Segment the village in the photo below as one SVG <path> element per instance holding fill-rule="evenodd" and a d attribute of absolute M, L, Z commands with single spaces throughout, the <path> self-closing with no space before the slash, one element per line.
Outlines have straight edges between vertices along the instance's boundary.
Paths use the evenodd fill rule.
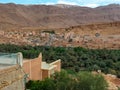
<path fill-rule="evenodd" d="M 0 30 L 0 42 L 3 43 L 9 44 L 24 45 L 41 46 L 56 46 L 73 47 L 80 46 L 82 47 L 95 49 L 96 48 L 103 49 L 101 48 L 115 49 L 119 49 L 120 47 L 120 35 L 103 35 L 99 33 L 95 33 L 95 31 L 93 35 L 87 33 L 81 34 L 83 33 L 79 34 L 80 33 L 76 34 L 75 32 L 71 31 L 63 31 L 62 33 L 60 32 L 55 32 L 53 29 L 52 31 L 46 30 L 36 30 L 26 31 L 20 30 L 22 31 L 18 30 L 20 31 L 15 30 L 11 32 L 12 31 L 6 31 Z M 50 33 L 53 32 L 55 33 Z"/>

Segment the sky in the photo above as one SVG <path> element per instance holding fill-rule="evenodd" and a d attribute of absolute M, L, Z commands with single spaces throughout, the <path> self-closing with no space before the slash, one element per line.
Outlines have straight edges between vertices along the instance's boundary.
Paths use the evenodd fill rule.
<path fill-rule="evenodd" d="M 92 8 L 105 5 L 112 4 L 120 4 L 120 0 L 0 0 L 0 3 L 9 3 L 24 4 L 28 4 L 26 5 L 31 4 L 44 4 L 48 5 L 55 4 L 65 4 L 76 5 L 83 6 L 92 7 Z"/>

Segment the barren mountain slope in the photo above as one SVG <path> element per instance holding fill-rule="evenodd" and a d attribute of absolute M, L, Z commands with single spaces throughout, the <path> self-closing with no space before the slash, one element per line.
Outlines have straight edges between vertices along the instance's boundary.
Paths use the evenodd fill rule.
<path fill-rule="evenodd" d="M 96 23 L 105 22 L 109 22 L 120 21 L 120 5 L 114 4 L 112 4 L 107 6 L 103 6 L 95 8 L 82 7 L 78 6 L 56 5 L 21 5 L 9 3 L 10 4 L 0 4 L 0 28 L 5 28 L 4 27 L 4 26 L 2 27 L 3 23 L 7 24 L 8 29 L 9 27 L 8 23 L 9 24 L 13 26 L 13 27 L 17 25 L 21 27 L 22 26 L 40 27 L 55 28 L 62 28 L 79 25 L 84 24 Z"/>

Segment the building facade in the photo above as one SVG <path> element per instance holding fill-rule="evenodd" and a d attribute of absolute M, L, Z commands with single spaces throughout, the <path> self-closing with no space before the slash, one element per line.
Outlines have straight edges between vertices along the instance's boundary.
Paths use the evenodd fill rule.
<path fill-rule="evenodd" d="M 42 54 L 40 53 L 38 57 L 33 59 L 29 59 L 25 60 L 24 58 L 23 63 L 23 69 L 24 71 L 28 76 L 30 80 L 41 80 L 47 77 L 50 77 L 52 73 L 53 74 L 55 72 L 60 72 L 61 70 L 61 60 L 57 60 L 51 63 L 47 63 L 42 61 Z"/>
<path fill-rule="evenodd" d="M 61 60 L 57 60 L 54 62 L 47 64 L 49 63 L 43 62 L 42 61 L 42 56 L 41 52 L 40 54 L 37 58 L 31 59 L 23 59 L 22 54 L 23 53 L 17 53 L 13 54 L 4 54 L 0 55 L 0 90 L 25 90 L 25 83 L 29 80 L 42 80 L 46 78 L 51 76 L 54 72 L 58 72 L 61 71 Z"/>

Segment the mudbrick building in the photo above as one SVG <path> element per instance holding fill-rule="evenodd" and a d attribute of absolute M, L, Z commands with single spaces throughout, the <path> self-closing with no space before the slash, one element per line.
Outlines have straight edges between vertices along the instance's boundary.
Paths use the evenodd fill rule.
<path fill-rule="evenodd" d="M 25 89 L 25 85 L 26 81 L 31 80 L 41 80 L 47 77 L 50 77 L 53 73 L 57 71 L 59 72 L 61 69 L 61 60 L 57 60 L 54 62 L 47 64 L 49 63 L 43 62 L 42 61 L 42 56 L 41 52 L 40 54 L 37 58 L 31 59 L 23 59 L 22 54 L 23 53 L 10 53 L 12 54 L 4 53 L 0 53 L 0 90 L 23 90 Z"/>

